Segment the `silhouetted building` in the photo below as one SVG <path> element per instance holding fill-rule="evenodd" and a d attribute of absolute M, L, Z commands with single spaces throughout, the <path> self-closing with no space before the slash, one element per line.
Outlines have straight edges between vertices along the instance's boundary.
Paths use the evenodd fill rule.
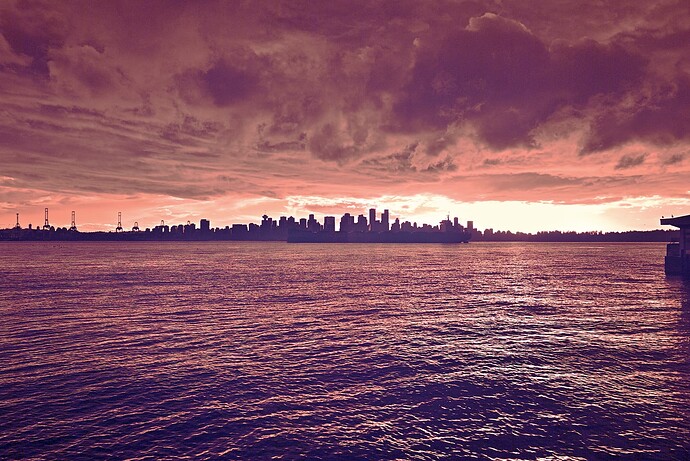
<path fill-rule="evenodd" d="M 381 231 L 389 231 L 389 210 L 385 209 L 381 216 Z"/>
<path fill-rule="evenodd" d="M 249 229 L 246 224 L 233 224 L 231 228 L 231 235 L 233 239 L 242 240 L 246 239 L 248 237 Z"/>
<path fill-rule="evenodd" d="M 362 214 L 361 213 L 358 217 L 355 230 L 359 232 L 366 232 L 368 229 L 368 225 L 366 217 Z"/>
<path fill-rule="evenodd" d="M 373 232 L 377 230 L 376 210 L 375 208 L 371 208 L 370 210 L 369 208 L 369 231 Z"/>
<path fill-rule="evenodd" d="M 343 232 L 350 232 L 355 230 L 354 227 L 354 217 L 349 214 L 350 213 L 346 213 L 341 217 L 340 224 L 340 231 Z"/>
<path fill-rule="evenodd" d="M 665 258 L 665 272 L 669 275 L 681 275 L 690 276 L 690 215 L 680 216 L 681 217 L 663 218 L 659 221 L 663 225 L 670 225 L 679 228 L 679 241 L 667 244 L 667 250 Z"/>
<path fill-rule="evenodd" d="M 371 208 L 368 213 L 372 221 L 368 222 L 364 214 L 358 215 L 357 220 L 349 213 L 345 213 L 340 220 L 340 231 L 336 231 L 336 216 L 325 216 L 322 224 L 311 213 L 308 219 L 300 219 L 298 224 L 294 217 L 281 216 L 277 221 L 266 215 L 262 215 L 261 224 L 235 224 L 231 227 L 212 229 L 208 219 L 200 219 L 198 230 L 195 223 L 190 222 L 169 226 L 161 219 L 159 226 L 140 232 L 136 221 L 130 233 L 119 229 L 114 232 L 76 232 L 75 212 L 73 210 L 71 231 L 66 227 L 49 227 L 47 209 L 45 216 L 46 228 L 35 228 L 22 229 L 19 225 L 19 214 L 14 229 L 0 229 L 0 240 L 129 240 L 133 241 L 160 240 L 172 241 L 209 240 L 233 240 L 311 242 L 333 243 L 337 242 L 382 243 L 455 243 L 468 241 L 469 236 L 448 220 L 442 222 L 441 226 L 431 226 L 425 225 L 420 228 L 407 222 L 401 224 L 397 217 L 391 228 L 389 211 L 385 209 L 381 216 L 381 221 L 376 220 L 376 208 Z M 118 212 L 118 228 L 121 228 L 121 213 Z"/>

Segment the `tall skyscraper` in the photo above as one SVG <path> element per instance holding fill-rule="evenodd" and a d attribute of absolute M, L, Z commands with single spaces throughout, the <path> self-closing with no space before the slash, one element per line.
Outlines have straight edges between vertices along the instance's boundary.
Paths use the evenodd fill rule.
<path fill-rule="evenodd" d="M 372 231 L 377 231 L 376 210 L 375 208 L 371 208 L 370 210 L 369 208 L 369 230 Z"/>

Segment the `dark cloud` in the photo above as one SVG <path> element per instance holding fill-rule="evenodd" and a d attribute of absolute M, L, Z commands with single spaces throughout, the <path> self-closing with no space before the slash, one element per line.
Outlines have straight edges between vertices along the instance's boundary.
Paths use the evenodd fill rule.
<path fill-rule="evenodd" d="M 591 40 L 584 40 L 573 44 L 559 43 L 552 48 L 554 80 L 553 85 L 558 91 L 555 97 L 562 96 L 565 103 L 580 105 L 584 104 L 592 97 L 598 95 L 607 95 L 619 98 L 627 91 L 640 82 L 644 75 L 646 60 L 642 57 L 617 44 L 601 44 Z"/>
<path fill-rule="evenodd" d="M 474 124 L 482 140 L 495 149 L 501 149 L 512 146 L 534 146 L 532 131 L 561 108 L 572 106 L 583 108 L 595 96 L 604 95 L 610 98 L 619 99 L 643 79 L 646 60 L 618 44 L 600 44 L 591 40 L 585 40 L 570 44 L 562 43 L 549 47 L 520 23 L 491 14 L 487 14 L 471 20 L 467 28 L 448 36 L 441 44 L 421 49 L 403 96 L 395 107 L 400 122 L 409 129 L 440 128 L 450 124 L 468 122 Z"/>
<path fill-rule="evenodd" d="M 421 48 L 403 96 L 394 108 L 402 125 L 412 129 L 438 128 L 467 120 L 478 122 L 485 140 L 496 145 L 508 145 L 524 140 L 533 126 L 529 119 L 536 118 L 535 114 L 523 121 L 513 117 L 508 117 L 513 123 L 507 123 L 504 116 L 513 104 L 533 108 L 540 103 L 534 97 L 544 85 L 544 79 L 540 72 L 548 63 L 548 51 L 540 41 L 517 23 L 490 14 L 472 20 L 470 28 L 453 33 L 438 45 L 431 43 Z"/>
<path fill-rule="evenodd" d="M 202 121 L 190 115 L 184 115 L 182 122 L 168 123 L 161 131 L 161 138 L 168 140 L 181 145 L 192 146 L 197 146 L 201 145 L 200 141 L 211 139 L 218 134 L 222 127 L 221 123 L 214 121 Z"/>
<path fill-rule="evenodd" d="M 228 63 L 221 61 L 200 75 L 201 82 L 204 88 L 210 95 L 216 105 L 223 106 L 229 105 L 250 96 L 257 86 L 257 77 L 250 72 L 236 68 Z"/>
<path fill-rule="evenodd" d="M 615 107 L 606 111 L 592 122 L 592 133 L 582 150 L 583 154 L 606 150 L 631 140 L 645 140 L 661 146 L 672 144 L 677 141 L 690 139 L 690 76 L 682 76 L 677 81 L 664 85 L 649 97 L 641 98 L 637 104 L 631 107 L 622 109 Z"/>
<path fill-rule="evenodd" d="M 372 170 L 380 172 L 395 173 L 399 174 L 405 172 L 413 172 L 417 170 L 416 166 L 413 163 L 413 157 L 419 145 L 418 142 L 404 147 L 401 151 L 381 156 L 376 156 L 362 160 L 360 164 L 365 170 Z"/>
<path fill-rule="evenodd" d="M 268 141 L 264 141 L 256 145 L 256 149 L 263 152 L 288 152 L 298 150 L 305 150 L 305 141 L 293 141 L 274 143 L 269 143 Z"/>
<path fill-rule="evenodd" d="M 621 157 L 617 163 L 614 168 L 617 170 L 632 168 L 643 164 L 647 156 L 646 152 L 638 155 L 625 155 Z"/>
<path fill-rule="evenodd" d="M 682 153 L 678 153 L 670 156 L 664 160 L 662 161 L 663 165 L 671 165 L 678 164 L 683 162 L 686 156 L 686 154 Z"/>
<path fill-rule="evenodd" d="M 259 86 L 259 77 L 254 69 L 244 69 L 234 64 L 222 60 L 212 64 L 207 70 L 189 70 L 177 77 L 177 83 L 180 94 L 186 101 L 192 104 L 201 104 L 208 98 L 214 104 L 221 107 L 228 106 L 245 100 L 253 95 Z"/>
<path fill-rule="evenodd" d="M 356 157 L 360 155 L 362 146 L 366 140 L 367 135 L 365 127 L 358 136 L 358 140 L 354 142 L 349 142 L 346 134 L 340 130 L 332 123 L 326 123 L 312 135 L 309 140 L 308 145 L 312 153 L 317 157 L 323 160 L 332 160 L 341 161 Z"/>
<path fill-rule="evenodd" d="M 31 62 L 27 69 L 32 74 L 45 78 L 49 76 L 48 64 L 50 51 L 64 46 L 69 29 L 67 24 L 63 17 L 56 12 L 51 2 L 30 1 L 16 2 L 16 8 L 10 8 L 11 2 L 0 8 L 0 31 L 7 42 L 15 53 L 31 57 Z"/>

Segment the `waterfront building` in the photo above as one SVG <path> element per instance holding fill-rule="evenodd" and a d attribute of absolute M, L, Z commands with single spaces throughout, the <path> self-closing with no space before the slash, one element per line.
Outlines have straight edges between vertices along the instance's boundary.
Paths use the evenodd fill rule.
<path fill-rule="evenodd" d="M 668 243 L 667 250 L 665 258 L 665 272 L 669 275 L 683 275 L 690 276 L 690 215 L 680 216 L 680 217 L 662 218 L 659 222 L 663 225 L 670 225 L 679 228 L 680 232 L 678 242 Z"/>

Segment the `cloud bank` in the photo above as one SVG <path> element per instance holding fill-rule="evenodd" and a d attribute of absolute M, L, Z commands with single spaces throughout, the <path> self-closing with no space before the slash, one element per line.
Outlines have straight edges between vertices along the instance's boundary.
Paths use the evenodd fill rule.
<path fill-rule="evenodd" d="M 16 209 L 52 203 L 123 197 L 152 203 L 162 199 L 225 203 L 234 200 L 278 200 L 289 210 L 289 197 L 358 198 L 428 194 L 443 196 L 457 202 L 512 201 L 592 205 L 638 197 L 690 200 L 690 3 L 668 0 L 638 6 L 625 2 L 564 1 L 548 2 L 493 1 L 241 2 L 61 2 L 3 1 L 0 12 L 0 214 L 6 222 Z"/>

